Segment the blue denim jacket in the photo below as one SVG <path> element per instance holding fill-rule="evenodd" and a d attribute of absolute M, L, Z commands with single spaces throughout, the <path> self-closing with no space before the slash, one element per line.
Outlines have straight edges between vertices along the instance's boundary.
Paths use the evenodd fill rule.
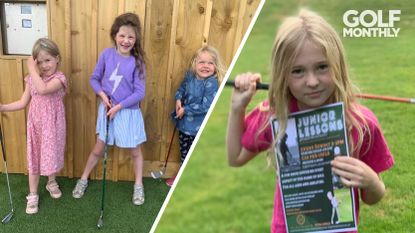
<path fill-rule="evenodd" d="M 197 79 L 196 75 L 192 71 L 187 71 L 185 75 L 184 79 L 180 86 L 176 92 L 175 96 L 175 100 L 180 99 L 185 110 L 182 119 L 176 119 L 176 114 L 174 109 L 171 115 L 172 119 L 175 123 L 177 128 L 183 133 L 188 135 L 195 136 L 197 133 L 208 111 L 210 106 L 214 99 L 218 89 L 218 81 L 215 74 L 205 79 L 201 80 Z"/>

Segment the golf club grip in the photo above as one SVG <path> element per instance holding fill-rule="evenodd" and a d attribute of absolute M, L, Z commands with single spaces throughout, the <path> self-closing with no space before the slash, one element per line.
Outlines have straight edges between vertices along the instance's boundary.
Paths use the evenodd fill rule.
<path fill-rule="evenodd" d="M 5 148 L 4 141 L 3 133 L 2 128 L 0 123 L 0 139 L 1 143 L 2 151 L 3 160 L 6 162 Z"/>
<path fill-rule="evenodd" d="M 105 124 L 106 129 L 105 134 L 105 146 L 107 146 L 109 135 L 108 136 L 109 126 L 110 116 L 108 115 L 107 114 L 109 110 L 110 109 L 106 109 L 106 106 L 104 106 L 104 110 L 107 110 L 103 113 L 105 114 L 106 126 Z M 108 98 L 109 102 L 111 102 L 111 99 L 109 95 Z M 105 155 L 107 152 L 107 148 L 105 148 Z"/>
<path fill-rule="evenodd" d="M 259 83 L 259 81 L 256 85 L 256 89 L 259 90 L 268 90 L 269 88 L 269 84 L 263 83 Z M 234 80 L 227 80 L 225 84 L 225 86 L 230 86 L 235 87 L 235 83 Z"/>

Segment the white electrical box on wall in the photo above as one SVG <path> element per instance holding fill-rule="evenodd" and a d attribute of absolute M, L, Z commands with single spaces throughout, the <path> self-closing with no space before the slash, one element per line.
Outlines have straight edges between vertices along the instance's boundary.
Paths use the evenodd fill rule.
<path fill-rule="evenodd" d="M 5 54 L 14 54 L 29 55 L 31 54 L 33 45 L 37 39 L 49 36 L 48 35 L 47 22 L 47 12 L 45 3 L 27 3 L 5 2 L 3 8 L 4 9 L 3 16 L 4 22 L 2 26 L 3 27 L 3 45 Z"/>

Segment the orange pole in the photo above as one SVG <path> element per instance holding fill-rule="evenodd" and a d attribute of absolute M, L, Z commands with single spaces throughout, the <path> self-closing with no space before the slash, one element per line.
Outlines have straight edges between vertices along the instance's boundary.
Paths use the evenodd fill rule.
<path fill-rule="evenodd" d="M 355 95 L 359 98 L 368 99 L 382 100 L 386 101 L 401 102 L 406 103 L 415 104 L 415 98 L 407 98 L 388 96 L 376 95 L 370 94 L 365 94 L 361 93 Z M 257 83 L 257 89 L 262 90 L 267 90 L 269 89 L 269 85 L 265 83 Z M 233 80 L 229 80 L 224 84 L 227 86 L 234 86 L 234 82 Z"/>
<path fill-rule="evenodd" d="M 360 98 L 369 99 L 383 100 L 388 101 L 401 102 L 415 104 L 415 99 L 413 98 L 405 98 L 389 96 L 385 96 L 369 94 L 364 94 L 363 93 L 355 95 Z"/>

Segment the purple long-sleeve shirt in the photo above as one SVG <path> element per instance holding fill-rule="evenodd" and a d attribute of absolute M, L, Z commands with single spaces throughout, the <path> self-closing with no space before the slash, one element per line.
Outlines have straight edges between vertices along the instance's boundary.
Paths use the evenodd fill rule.
<path fill-rule="evenodd" d="M 96 94 L 102 91 L 104 91 L 106 95 L 110 97 L 113 104 L 115 105 L 119 103 L 121 104 L 123 108 L 131 108 L 129 109 L 139 108 L 138 103 L 144 98 L 145 92 L 145 84 L 146 72 L 144 64 L 143 62 L 141 72 L 136 66 L 135 58 L 131 56 L 126 57 L 119 54 L 115 48 L 106 48 L 100 55 L 94 71 L 91 76 L 90 80 L 90 84 Z"/>

